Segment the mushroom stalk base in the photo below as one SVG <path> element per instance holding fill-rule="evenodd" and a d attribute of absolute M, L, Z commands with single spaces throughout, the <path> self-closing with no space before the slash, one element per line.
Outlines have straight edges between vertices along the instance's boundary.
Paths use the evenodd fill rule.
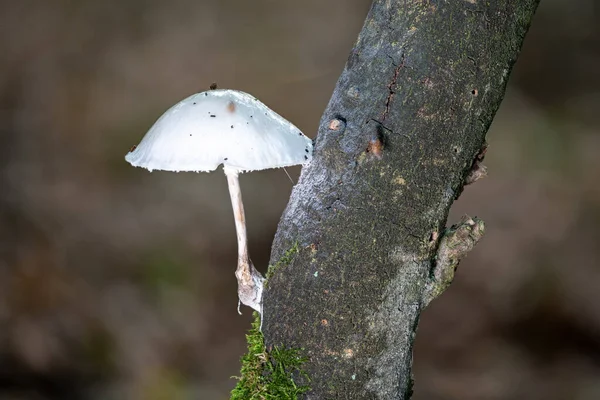
<path fill-rule="evenodd" d="M 264 278 L 255 268 L 249 256 L 245 219 L 242 197 L 238 177 L 238 171 L 226 168 L 223 169 L 227 177 L 229 191 L 234 214 L 238 245 L 238 265 L 235 273 L 238 283 L 238 296 L 240 302 L 252 308 L 262 314 L 262 297 Z"/>

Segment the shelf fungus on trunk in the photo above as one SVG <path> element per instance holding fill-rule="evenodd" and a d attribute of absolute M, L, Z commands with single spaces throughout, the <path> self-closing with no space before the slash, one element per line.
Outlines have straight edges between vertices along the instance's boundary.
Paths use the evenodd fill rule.
<path fill-rule="evenodd" d="M 164 113 L 151 128 L 138 145 L 133 147 L 125 158 L 131 165 L 151 170 L 210 172 L 222 165 L 227 178 L 234 215 L 238 244 L 238 265 L 235 273 L 238 283 L 238 296 L 240 302 L 262 313 L 262 295 L 264 278 L 255 268 L 249 256 L 244 211 L 238 175 L 245 172 L 304 164 L 312 159 L 313 147 L 311 139 L 304 135 L 299 129 L 254 97 L 241 91 L 217 89 L 195 94 L 179 102 Z"/>

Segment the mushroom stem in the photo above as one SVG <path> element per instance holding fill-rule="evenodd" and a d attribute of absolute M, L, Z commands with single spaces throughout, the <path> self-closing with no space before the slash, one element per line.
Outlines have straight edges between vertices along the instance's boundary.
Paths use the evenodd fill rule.
<path fill-rule="evenodd" d="M 234 214 L 238 245 L 238 265 L 235 273 L 238 283 L 238 297 L 241 302 L 259 312 L 262 312 L 261 304 L 264 278 L 255 268 L 249 256 L 244 210 L 237 170 L 225 167 L 224 171 L 227 178 L 229 191 Z"/>

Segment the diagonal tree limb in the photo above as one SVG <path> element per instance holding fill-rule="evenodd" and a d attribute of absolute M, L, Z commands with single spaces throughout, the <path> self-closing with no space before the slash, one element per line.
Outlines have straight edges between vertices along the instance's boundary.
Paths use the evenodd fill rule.
<path fill-rule="evenodd" d="M 311 379 L 307 399 L 409 399 L 411 391 L 412 347 L 420 314 L 428 301 L 441 293 L 453 275 L 444 265 L 455 268 L 460 258 L 475 244 L 483 232 L 483 222 L 468 218 L 444 236 L 449 207 L 459 195 L 483 147 L 485 135 L 502 100 L 508 78 L 538 3 L 534 0 L 465 0 L 445 1 L 375 0 L 322 118 L 316 142 L 314 161 L 305 167 L 279 225 L 272 250 L 271 265 L 281 265 L 272 274 L 265 291 L 263 334 L 267 347 L 302 348 L 308 359 L 304 369 Z M 443 262 L 436 263 L 438 247 L 444 249 Z M 466 249 L 452 254 L 453 248 Z M 462 237 L 470 243 L 456 242 Z M 297 249 L 291 258 L 288 250 Z"/>

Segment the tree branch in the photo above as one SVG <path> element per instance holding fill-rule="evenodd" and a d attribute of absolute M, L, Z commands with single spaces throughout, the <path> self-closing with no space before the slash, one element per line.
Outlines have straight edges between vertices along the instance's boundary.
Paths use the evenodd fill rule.
<path fill-rule="evenodd" d="M 506 83 L 537 5 L 537 0 L 457 1 L 423 1 L 375 0 L 321 120 L 312 163 L 304 168 L 279 225 L 272 250 L 271 265 L 283 264 L 272 273 L 264 294 L 264 335 L 266 347 L 301 348 L 308 359 L 304 369 L 311 379 L 308 399 L 408 399 L 411 392 L 412 347 L 419 316 L 425 305 L 448 285 L 459 259 L 476 243 L 483 231 L 483 222 L 467 218 L 446 237 L 444 228 L 450 206 L 471 176 L 484 147 L 485 134 L 504 95 Z M 436 263 L 437 249 L 443 250 L 444 263 Z M 293 257 L 284 256 L 297 247 Z"/>

